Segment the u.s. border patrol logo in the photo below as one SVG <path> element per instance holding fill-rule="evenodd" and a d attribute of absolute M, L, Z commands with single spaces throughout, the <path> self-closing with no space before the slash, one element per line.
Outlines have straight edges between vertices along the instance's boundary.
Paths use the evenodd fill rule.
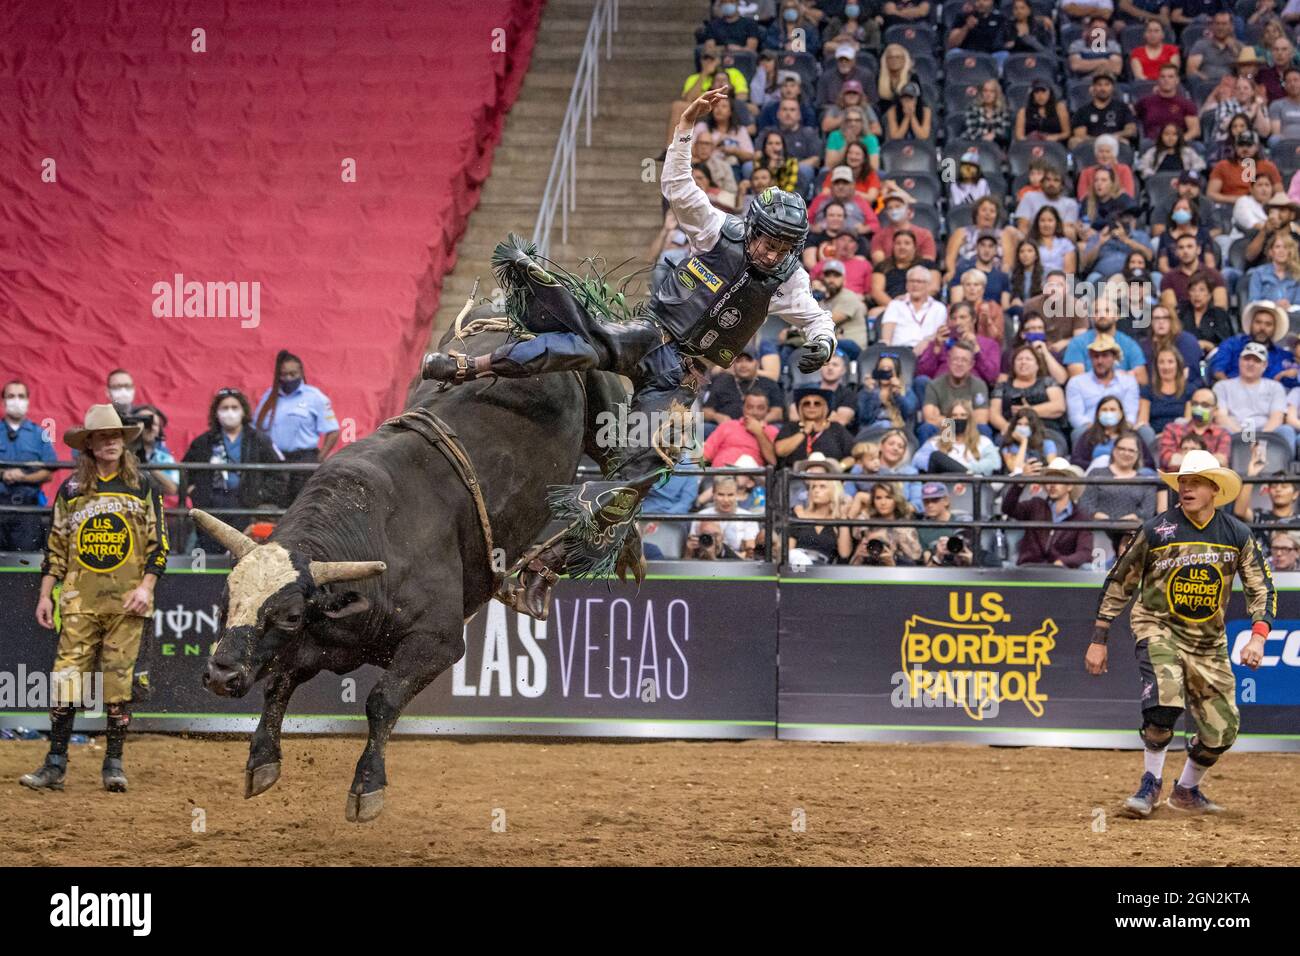
<path fill-rule="evenodd" d="M 722 287 L 722 279 L 713 272 L 697 257 L 692 257 L 687 264 L 687 270 L 701 281 L 711 291 L 716 292 Z"/>
<path fill-rule="evenodd" d="M 738 309 L 734 308 L 728 308 L 721 313 L 718 319 L 718 324 L 723 328 L 729 329 L 740 323 L 741 315 Z"/>
<path fill-rule="evenodd" d="M 697 284 L 696 279 L 685 270 L 681 270 L 676 274 L 679 280 L 688 290 L 695 290 Z"/>
<path fill-rule="evenodd" d="M 89 570 L 102 573 L 113 571 L 126 561 L 132 551 L 132 534 L 130 526 L 121 514 L 114 512 L 107 512 L 87 518 L 81 525 L 76 533 L 78 561 Z"/>

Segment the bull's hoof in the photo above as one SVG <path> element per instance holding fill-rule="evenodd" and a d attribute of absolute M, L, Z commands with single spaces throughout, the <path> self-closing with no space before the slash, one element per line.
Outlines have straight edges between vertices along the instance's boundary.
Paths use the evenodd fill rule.
<path fill-rule="evenodd" d="M 382 811 L 385 792 L 381 789 L 373 792 L 361 794 L 349 793 L 346 808 L 346 818 L 349 822 L 360 823 L 368 822 L 378 817 Z"/>
<path fill-rule="evenodd" d="M 245 785 L 245 799 L 250 799 L 267 791 L 278 781 L 281 771 L 281 763 L 277 761 L 246 770 Z"/>

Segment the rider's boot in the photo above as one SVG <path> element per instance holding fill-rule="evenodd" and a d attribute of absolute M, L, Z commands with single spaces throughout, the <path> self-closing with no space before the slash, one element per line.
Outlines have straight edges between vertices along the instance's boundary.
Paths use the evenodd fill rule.
<path fill-rule="evenodd" d="M 492 355 L 468 356 L 458 353 L 444 353 L 435 351 L 426 354 L 423 360 L 421 374 L 421 379 L 441 381 L 451 384 L 459 384 L 492 374 L 491 365 Z"/>

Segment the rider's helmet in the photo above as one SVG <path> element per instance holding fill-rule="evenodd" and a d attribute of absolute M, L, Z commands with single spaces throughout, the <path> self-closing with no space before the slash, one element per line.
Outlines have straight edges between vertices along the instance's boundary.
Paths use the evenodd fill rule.
<path fill-rule="evenodd" d="M 753 242 L 761 236 L 783 243 L 790 243 L 792 256 L 799 256 L 809 229 L 807 210 L 803 199 L 800 195 L 770 186 L 754 197 L 746 214 L 745 225 L 745 237 L 747 255 Z M 765 267 L 755 260 L 753 264 L 762 271 L 775 272 L 785 263 L 783 258 L 775 266 Z"/>

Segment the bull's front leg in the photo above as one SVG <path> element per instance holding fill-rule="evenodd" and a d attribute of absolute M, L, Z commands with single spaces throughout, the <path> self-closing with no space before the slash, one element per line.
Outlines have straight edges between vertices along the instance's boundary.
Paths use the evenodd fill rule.
<path fill-rule="evenodd" d="M 296 687 L 314 677 L 319 669 L 304 669 L 286 668 L 274 672 L 267 683 L 262 714 L 251 740 L 245 780 L 245 798 L 249 799 L 266 791 L 279 780 L 281 769 L 281 739 L 282 723 L 291 697 Z"/>
<path fill-rule="evenodd" d="M 351 822 L 366 822 L 377 817 L 383 809 L 383 790 L 386 785 L 385 750 L 394 725 L 407 703 L 464 654 L 463 623 L 459 617 L 430 631 L 409 634 L 398 646 L 391 662 L 367 698 L 366 707 L 369 729 L 367 744 L 358 762 L 346 807 L 346 819 Z"/>

